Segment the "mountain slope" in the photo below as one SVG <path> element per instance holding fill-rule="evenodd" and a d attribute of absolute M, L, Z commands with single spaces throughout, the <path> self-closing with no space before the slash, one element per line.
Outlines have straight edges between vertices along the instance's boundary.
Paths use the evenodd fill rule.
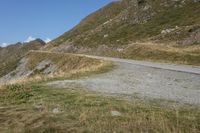
<path fill-rule="evenodd" d="M 131 41 L 135 42 L 136 41 L 145 40 L 158 35 L 165 29 L 172 29 L 177 27 L 177 30 L 185 30 L 185 26 L 191 26 L 188 30 L 192 30 L 193 26 L 200 24 L 200 3 L 192 0 L 178 0 L 174 1 L 162 0 L 122 0 L 124 1 L 113 2 L 85 18 L 75 27 L 71 30 L 60 37 L 51 42 L 48 47 L 56 46 L 61 44 L 67 41 L 72 42 L 74 45 L 87 47 L 89 46 L 96 47 L 99 45 L 105 44 L 109 45 L 126 44 Z"/>
<path fill-rule="evenodd" d="M 48 44 L 44 49 L 46 50 L 67 52 L 88 53 L 102 55 L 118 56 L 119 58 L 122 53 L 124 49 L 130 48 L 129 45 L 138 42 L 149 42 L 163 46 L 171 45 L 181 48 L 187 46 L 191 46 L 200 44 L 200 2 L 197 0 L 129 0 L 122 0 L 113 2 L 88 16 L 84 19 L 76 26 L 71 30 L 65 33 Z M 135 54 L 133 52 L 129 55 L 123 56 L 126 57 Z M 131 58 L 135 59 L 133 55 Z M 146 52 L 144 48 L 144 53 Z"/>
<path fill-rule="evenodd" d="M 44 46 L 46 43 L 39 39 L 37 39 L 28 43 L 19 43 L 8 46 L 0 49 L 0 77 L 4 76 L 5 75 L 16 68 L 20 59 L 28 52 L 31 50 L 37 50 Z"/>

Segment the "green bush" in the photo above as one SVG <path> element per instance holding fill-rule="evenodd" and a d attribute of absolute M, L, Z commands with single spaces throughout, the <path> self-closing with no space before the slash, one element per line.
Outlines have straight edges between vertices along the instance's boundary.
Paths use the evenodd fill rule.
<path fill-rule="evenodd" d="M 29 98 L 33 96 L 33 93 L 32 88 L 22 84 L 23 85 L 17 84 L 13 84 L 11 85 L 7 85 L 6 88 L 8 93 L 8 97 L 12 99 L 19 100 L 23 100 L 21 101 L 26 102 L 28 99 L 29 101 Z"/>

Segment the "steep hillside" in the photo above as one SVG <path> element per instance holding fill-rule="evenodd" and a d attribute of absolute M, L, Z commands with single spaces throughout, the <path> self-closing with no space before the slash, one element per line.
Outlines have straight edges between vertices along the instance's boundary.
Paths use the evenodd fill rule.
<path fill-rule="evenodd" d="M 81 23 L 65 34 L 51 42 L 47 47 L 55 46 L 59 45 L 65 42 L 73 42 L 73 44 L 77 46 L 92 47 L 96 47 L 103 44 L 112 45 L 120 45 L 129 43 L 131 41 L 135 42 L 136 41 L 146 40 L 161 34 L 173 32 L 174 33 L 175 31 L 183 33 L 185 35 L 181 35 L 181 40 L 190 34 L 195 32 L 195 31 L 200 28 L 195 26 L 200 24 L 200 14 L 199 16 L 200 8 L 200 2 L 193 0 L 178 0 L 174 1 L 162 0 L 124 0 L 122 1 L 114 2 L 101 9 L 90 15 L 81 21 Z M 177 41 L 177 37 L 176 39 L 170 38 L 166 41 Z M 184 33 L 184 32 L 188 31 L 190 33 Z M 192 42 L 188 42 L 188 44 L 192 44 Z"/>
<path fill-rule="evenodd" d="M 162 44 L 162 46 L 170 45 L 182 48 L 183 47 L 200 44 L 200 0 L 132 0 L 122 0 L 113 2 L 88 16 L 84 19 L 76 26 L 71 30 L 65 33 L 61 36 L 49 43 L 44 49 L 48 50 L 57 51 L 70 52 L 87 53 L 105 55 L 105 53 L 112 52 L 111 56 L 117 52 L 117 57 L 125 49 L 129 47 L 129 44 L 132 44 L 136 42 L 149 42 L 158 44 Z M 135 58 L 132 55 L 131 58 Z M 144 51 L 145 54 L 145 48 Z"/>
<path fill-rule="evenodd" d="M 4 48 L 0 48 L 0 77 L 7 74 L 8 73 L 16 68 L 19 61 L 25 54 L 31 50 L 37 50 L 44 46 L 46 43 L 39 39 L 32 41 L 28 43 L 19 43 L 8 46 Z"/>
<path fill-rule="evenodd" d="M 67 75 L 67 74 L 79 72 L 84 71 L 90 71 L 94 70 L 94 71 L 98 68 L 103 67 L 101 66 L 107 65 L 106 61 L 95 59 L 90 58 L 82 56 L 79 56 L 71 54 L 55 53 L 51 52 L 39 51 L 31 51 L 25 55 L 19 62 L 15 70 L 12 71 L 6 75 L 1 78 L 0 77 L 0 81 L 19 80 L 25 78 L 31 77 L 32 78 L 36 76 L 46 77 L 50 76 L 51 77 L 62 77 Z"/>

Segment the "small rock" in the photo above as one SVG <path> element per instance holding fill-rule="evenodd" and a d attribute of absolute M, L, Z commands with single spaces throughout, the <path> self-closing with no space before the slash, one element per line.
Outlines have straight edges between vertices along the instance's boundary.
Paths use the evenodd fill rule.
<path fill-rule="evenodd" d="M 173 29 L 166 29 L 161 31 L 161 34 L 167 34 L 172 32 L 176 30 L 176 28 L 171 28 Z"/>
<path fill-rule="evenodd" d="M 54 108 L 52 112 L 55 114 L 58 114 L 60 112 L 58 108 Z"/>
<path fill-rule="evenodd" d="M 104 38 L 106 38 L 110 35 L 106 34 L 105 33 Z"/>
<path fill-rule="evenodd" d="M 118 52 L 121 52 L 125 49 L 120 48 L 117 49 Z"/>
<path fill-rule="evenodd" d="M 111 115 L 114 116 L 121 116 L 121 113 L 117 111 L 111 111 Z"/>
<path fill-rule="evenodd" d="M 153 76 L 151 75 L 153 74 L 149 73 L 146 75 L 151 78 Z"/>

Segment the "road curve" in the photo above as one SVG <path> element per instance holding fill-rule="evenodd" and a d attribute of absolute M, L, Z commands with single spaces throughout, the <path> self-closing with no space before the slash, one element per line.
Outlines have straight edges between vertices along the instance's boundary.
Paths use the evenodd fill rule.
<path fill-rule="evenodd" d="M 57 81 L 49 82 L 48 85 L 55 86 L 63 87 L 72 86 L 82 86 L 91 90 L 99 92 L 111 94 L 136 95 L 141 97 L 157 99 L 163 99 L 175 101 L 183 103 L 195 104 L 200 105 L 200 67 L 196 66 L 182 65 L 155 63 L 143 61 L 139 61 L 123 59 L 103 57 L 94 56 L 86 55 L 81 55 L 88 57 L 113 61 L 117 68 L 107 73 L 85 77 L 81 79 L 77 80 L 69 80 Z"/>
<path fill-rule="evenodd" d="M 132 60 L 128 59 L 124 59 L 108 57 L 104 57 L 89 55 L 82 55 L 84 56 L 92 58 L 101 59 L 107 60 L 115 62 L 128 63 L 128 64 L 144 66 L 149 67 L 162 69 L 176 71 L 189 73 L 196 74 L 200 75 L 200 66 L 184 65 L 176 64 L 162 63 L 158 63 L 146 61 Z"/>

